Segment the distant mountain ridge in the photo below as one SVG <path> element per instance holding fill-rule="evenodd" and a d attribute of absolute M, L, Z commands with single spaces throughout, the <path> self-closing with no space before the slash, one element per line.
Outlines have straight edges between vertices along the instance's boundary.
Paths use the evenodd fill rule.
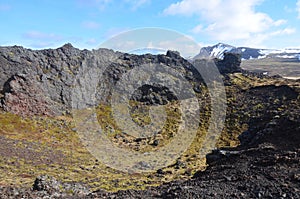
<path fill-rule="evenodd" d="M 258 59 L 270 57 L 287 58 L 292 59 L 296 59 L 300 60 L 300 49 L 285 49 L 281 50 L 273 49 L 263 49 L 244 47 L 237 47 L 226 44 L 220 43 L 217 44 L 213 46 L 203 47 L 200 50 L 199 54 L 194 57 L 194 59 L 209 58 L 216 58 L 223 59 L 225 53 L 227 52 L 241 54 L 241 58 L 244 60 L 254 59 Z"/>

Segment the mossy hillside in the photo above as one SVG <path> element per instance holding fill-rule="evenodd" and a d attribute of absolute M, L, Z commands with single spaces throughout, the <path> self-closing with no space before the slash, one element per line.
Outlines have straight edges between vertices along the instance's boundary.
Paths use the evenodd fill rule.
<path fill-rule="evenodd" d="M 164 127 L 158 132 L 154 132 L 152 137 L 142 138 L 136 138 L 123 131 L 119 127 L 113 116 L 112 107 L 108 105 L 104 104 L 100 104 L 97 108 L 97 113 L 100 126 L 111 140 L 113 142 L 119 146 L 132 149 L 140 152 L 153 151 L 158 150 L 159 146 L 163 146 L 169 143 L 172 137 L 174 137 L 176 132 L 178 131 L 178 127 L 180 124 L 180 111 L 178 102 L 172 102 L 165 106 L 165 111 L 167 116 Z M 151 123 L 151 119 L 149 115 L 150 106 L 144 104 L 136 101 L 130 101 L 130 106 L 131 108 L 130 115 L 132 118 L 136 125 L 145 126 Z"/>
<path fill-rule="evenodd" d="M 202 88 L 203 92 L 198 94 L 200 107 L 200 122 L 198 131 L 192 143 L 184 153 L 179 158 L 174 160 L 174 164 L 156 173 L 132 174 L 123 173 L 112 169 L 104 165 L 90 154 L 80 141 L 72 118 L 68 116 L 52 117 L 39 117 L 27 118 L 4 112 L 0 112 L 0 123 L 1 151 L 0 166 L 1 170 L 0 177 L 0 185 L 32 186 L 35 177 L 44 174 L 51 175 L 59 180 L 81 182 L 88 184 L 94 189 L 104 189 L 110 191 L 133 188 L 138 189 L 143 189 L 148 186 L 153 186 L 176 179 L 190 178 L 194 172 L 206 167 L 205 159 L 199 156 L 199 151 L 203 145 L 210 118 L 210 100 L 206 90 Z M 274 95 L 273 89 L 280 91 L 284 91 L 289 89 L 279 86 L 297 84 L 297 82 L 286 82 L 282 79 L 262 78 L 236 73 L 229 76 L 226 88 L 227 98 L 227 114 L 224 128 L 218 140 L 216 147 L 224 147 L 235 146 L 239 144 L 238 135 L 247 130 L 250 121 L 267 113 L 270 117 L 281 116 L 289 104 L 297 104 L 299 96 L 290 101 L 288 93 L 281 96 Z M 148 139 L 138 140 L 127 135 L 119 128 L 112 115 L 112 108 L 106 104 L 100 104 L 96 110 L 100 126 L 105 129 L 109 139 L 118 146 L 137 151 L 154 151 L 165 145 L 175 136 L 180 122 L 180 111 L 178 102 L 172 102 L 166 105 L 167 121 L 162 131 Z M 129 103 L 132 108 L 131 114 L 133 121 L 140 125 L 146 125 L 150 123 L 148 111 L 150 106 L 133 101 Z M 269 86 L 276 84 L 274 88 Z M 155 139 L 160 141 L 154 143 Z"/>
<path fill-rule="evenodd" d="M 176 134 L 178 128 L 175 127 L 179 125 L 180 111 L 180 103 L 177 101 L 173 101 L 165 106 L 167 114 L 167 120 L 162 130 L 158 133 L 161 139 L 158 145 L 153 145 L 153 141 L 157 139 L 157 135 L 154 136 L 147 139 L 136 141 L 135 138 L 131 137 L 118 128 L 117 122 L 114 120 L 111 106 L 104 104 L 100 104 L 97 109 L 98 117 L 102 129 L 109 129 L 108 135 L 113 142 L 120 147 L 123 147 L 144 152 L 156 150 L 168 143 L 169 143 Z M 176 176 L 187 177 L 200 169 L 205 169 L 206 165 L 205 158 L 199 156 L 199 151 L 203 148 L 203 143 L 207 135 L 207 131 L 211 114 L 210 100 L 207 89 L 203 88 L 201 93 L 197 94 L 199 98 L 200 115 L 198 116 L 200 119 L 198 131 L 191 145 L 187 147 L 187 150 L 176 160 L 174 160 L 174 165 L 168 167 L 163 169 L 163 172 L 167 173 L 172 173 L 172 177 Z M 231 119 L 227 117 L 225 127 L 221 134 L 221 136 L 217 141 L 216 147 L 232 146 L 236 146 L 239 144 L 238 137 L 243 131 L 247 130 L 247 125 L 241 123 L 239 116 Z M 130 104 L 133 111 L 131 114 L 133 121 L 142 126 L 150 123 L 150 119 L 148 114 L 149 108 L 149 104 L 148 106 L 138 102 L 131 101 Z M 231 106 L 234 102 L 234 95 L 228 98 L 228 105 Z M 233 114 L 238 111 L 229 108 L 228 111 L 235 112 Z M 234 92 L 233 87 L 227 91 L 230 92 Z M 215 142 L 215 139 L 207 139 L 205 140 Z"/>
<path fill-rule="evenodd" d="M 0 112 L 0 123 L 2 142 L 10 143 L 1 146 L 1 157 L 0 161 L 1 173 L 1 177 L 0 184 L 6 185 L 23 186 L 32 186 L 34 179 L 39 175 L 46 174 L 63 181 L 72 181 L 85 183 L 96 189 L 100 188 L 112 191 L 119 189 L 137 188 L 142 189 L 147 185 L 157 185 L 162 180 L 154 176 L 148 178 L 148 174 L 128 174 L 113 170 L 102 164 L 91 155 L 81 143 L 77 134 L 74 130 L 72 119 L 67 117 L 49 118 L 24 118 L 8 113 Z"/>
<path fill-rule="evenodd" d="M 192 173 L 190 168 L 192 164 L 196 168 L 200 165 L 205 166 L 204 162 L 198 160 L 197 156 L 189 154 L 188 150 L 181 160 L 188 159 L 194 160 L 194 164 L 188 163 L 189 168 L 181 164 L 176 165 L 176 160 L 174 160 L 174 165 L 164 169 L 165 174 L 160 176 L 155 173 L 135 174 L 133 175 L 120 172 L 107 167 L 93 157 L 85 148 L 80 141 L 71 117 L 46 117 L 24 118 L 10 113 L 0 112 L 1 136 L 8 142 L 12 142 L 9 149 L 2 147 L 3 154 L 0 162 L 2 170 L 1 179 L 1 184 L 31 186 L 36 176 L 44 174 L 51 175 L 62 181 L 75 181 L 85 183 L 96 189 L 101 188 L 111 191 L 122 189 L 135 188 L 142 189 L 147 186 L 160 184 L 160 183 L 184 177 L 189 177 Z M 161 136 L 169 137 L 170 139 L 160 139 L 159 147 L 169 141 L 175 132 L 178 118 L 178 114 L 171 116 L 171 106 L 177 107 L 176 103 L 171 105 L 167 112 L 169 116 L 167 120 L 168 125 L 162 131 Z M 104 115 L 111 117 L 110 108 L 101 106 L 99 120 L 104 119 L 100 124 L 107 124 L 106 118 L 111 118 Z M 153 150 L 153 140 L 149 140 L 148 147 L 143 150 Z M 109 125 L 114 126 L 113 121 Z M 192 144 L 196 146 L 197 141 Z M 117 135 L 117 132 L 110 135 Z M 16 154 L 12 157 L 10 154 Z M 10 151 L 18 151 L 13 153 Z"/>
<path fill-rule="evenodd" d="M 206 168 L 205 159 L 201 159 L 198 154 L 205 136 L 208 121 L 210 114 L 209 108 L 205 107 L 201 113 L 201 122 L 196 136 L 190 147 L 186 151 L 179 159 L 175 160 L 173 165 L 163 169 L 163 175 L 154 173 L 137 174 L 133 175 L 120 172 L 107 167 L 93 157 L 81 143 L 71 117 L 46 117 L 24 118 L 18 116 L 10 113 L 1 112 L 0 117 L 1 135 L 10 141 L 17 141 L 12 150 L 20 150 L 21 152 L 15 156 L 2 156 L 1 163 L 3 169 L 1 184 L 6 184 L 27 186 L 31 186 L 36 176 L 44 174 L 51 175 L 62 181 L 75 181 L 85 183 L 96 189 L 101 188 L 111 191 L 133 188 L 142 189 L 147 186 L 156 185 L 176 179 L 189 178 L 195 171 Z M 138 145 L 141 147 L 134 147 L 135 139 L 129 136 L 124 135 L 118 127 L 113 119 L 110 106 L 104 105 L 99 105 L 97 109 L 98 117 L 99 122 L 102 128 L 107 130 L 106 133 L 118 146 L 129 148 L 133 150 L 146 151 L 155 150 L 171 141 L 176 134 L 179 123 L 180 112 L 178 108 L 179 104 L 176 101 L 167 105 L 166 111 L 168 116 L 164 127 L 160 133 L 154 137 L 143 141 Z M 141 112 L 137 109 L 131 113 L 134 120 L 141 125 L 146 125 L 149 121 L 149 116 L 143 111 Z M 117 135 L 121 135 L 128 141 L 124 145 L 115 139 Z M 135 102 L 131 102 L 132 107 L 138 106 L 145 110 L 150 108 Z M 31 147 L 31 152 L 28 156 L 22 157 L 21 153 L 28 151 L 28 147 Z M 154 140 L 159 140 L 158 144 L 154 146 Z M 53 159 L 47 162 L 51 155 Z"/>
<path fill-rule="evenodd" d="M 135 150 L 142 152 L 154 151 L 159 149 L 169 143 L 175 137 L 178 130 L 178 126 L 180 125 L 180 118 L 181 114 L 178 102 L 174 101 L 166 105 L 165 108 L 167 116 L 165 124 L 161 131 L 151 137 L 142 139 L 137 139 L 125 133 L 120 129 L 118 129 L 117 124 L 113 117 L 112 111 L 110 106 L 105 104 L 98 105 L 97 111 L 100 124 L 103 129 L 107 127 L 116 127 L 114 130 L 109 132 L 108 135 L 112 142 L 119 147 L 123 147 L 127 149 Z M 175 159 L 173 165 L 162 169 L 161 173 L 164 173 L 163 178 L 168 181 L 181 178 L 186 178 L 192 175 L 197 170 L 206 168 L 205 159 L 199 157 L 199 149 L 201 148 L 205 135 L 205 130 L 206 126 L 204 120 L 204 116 L 203 118 L 196 135 L 195 139 L 185 152 L 181 156 L 178 160 Z M 135 108 L 138 107 L 143 110 L 149 110 L 149 105 L 144 105 L 138 102 L 130 102 L 130 103 L 134 110 L 131 115 L 138 125 L 147 125 L 150 119 L 148 115 Z M 158 141 L 156 145 L 154 141 Z"/>

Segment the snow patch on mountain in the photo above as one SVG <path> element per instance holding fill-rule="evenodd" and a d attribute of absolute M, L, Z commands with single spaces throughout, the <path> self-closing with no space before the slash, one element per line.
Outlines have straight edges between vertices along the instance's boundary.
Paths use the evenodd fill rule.
<path fill-rule="evenodd" d="M 225 52 L 229 52 L 230 51 L 234 48 L 235 48 L 235 47 L 227 45 L 225 45 L 220 43 L 215 47 L 214 47 L 211 53 L 209 54 L 214 57 L 218 57 L 222 59 L 223 59 L 224 55 Z"/>
<path fill-rule="evenodd" d="M 200 49 L 200 53 L 196 56 L 193 58 L 195 59 L 211 57 L 212 58 L 216 58 L 223 59 L 224 55 L 224 53 L 229 52 L 234 53 L 241 54 L 241 56 L 242 60 L 257 59 L 261 59 L 269 57 L 287 59 L 295 58 L 299 60 L 300 60 L 300 49 L 294 48 L 288 48 L 279 50 L 277 49 L 260 49 L 245 47 L 235 47 L 227 44 L 219 43 L 216 45 L 212 46 L 204 47 Z"/>
<path fill-rule="evenodd" d="M 285 49 L 278 50 L 276 49 L 263 49 L 259 50 L 260 53 L 265 55 L 276 54 L 286 54 L 295 53 L 299 53 L 300 51 L 300 50 L 296 51 L 295 49 L 293 50 L 287 49 L 289 50 Z"/>

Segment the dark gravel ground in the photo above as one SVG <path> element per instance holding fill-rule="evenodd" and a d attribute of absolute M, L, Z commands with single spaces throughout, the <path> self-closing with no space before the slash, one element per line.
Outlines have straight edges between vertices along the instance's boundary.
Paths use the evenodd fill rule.
<path fill-rule="evenodd" d="M 295 198 L 300 198 L 300 122 L 283 117 L 278 120 L 278 125 L 269 130 L 269 134 L 263 134 L 264 127 L 253 135 L 252 140 L 256 140 L 256 143 L 249 142 L 236 148 L 220 149 L 207 156 L 208 162 L 211 165 L 203 172 L 197 172 L 192 180 L 172 182 L 165 184 L 159 187 L 152 187 L 143 191 L 128 190 L 115 193 L 106 193 L 99 191 L 89 195 L 92 197 L 107 198 L 204 198 Z"/>

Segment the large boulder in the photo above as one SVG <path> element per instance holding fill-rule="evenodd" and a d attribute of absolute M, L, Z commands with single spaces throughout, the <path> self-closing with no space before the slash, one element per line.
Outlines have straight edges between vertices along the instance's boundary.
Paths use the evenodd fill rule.
<path fill-rule="evenodd" d="M 46 175 L 41 175 L 36 178 L 32 187 L 33 192 L 34 191 L 41 192 L 37 195 L 48 195 L 55 196 L 58 198 L 66 198 L 71 196 L 69 195 L 76 195 L 78 198 L 79 196 L 83 197 L 91 192 L 90 191 L 89 188 L 80 183 L 64 183 L 55 179 L 54 177 Z"/>
<path fill-rule="evenodd" d="M 228 53 L 224 53 L 224 58 L 222 60 L 216 59 L 216 64 L 220 72 L 220 73 L 224 74 L 228 73 L 241 72 L 242 70 L 240 66 L 241 62 L 241 56 L 240 54 Z"/>

